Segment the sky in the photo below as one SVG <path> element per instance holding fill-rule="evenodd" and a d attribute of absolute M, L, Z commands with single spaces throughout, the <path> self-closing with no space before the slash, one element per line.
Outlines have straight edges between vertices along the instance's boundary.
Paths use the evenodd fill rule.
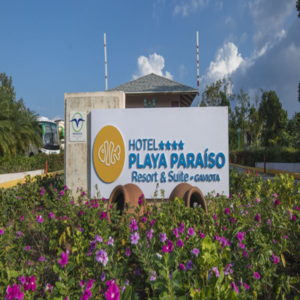
<path fill-rule="evenodd" d="M 0 71 L 12 77 L 17 99 L 23 98 L 27 107 L 50 119 L 64 116 L 64 93 L 105 91 L 105 79 L 103 33 L 107 34 L 108 89 L 112 88 L 152 72 L 193 87 L 197 88 L 196 41 L 196 31 L 199 31 L 199 41 L 200 93 L 204 90 L 205 86 L 225 77 L 233 77 L 233 92 L 238 93 L 241 87 L 248 92 L 253 102 L 254 94 L 259 90 L 275 90 L 290 117 L 300 109 L 297 90 L 300 79 L 300 23 L 295 6 L 297 0 L 125 0 L 116 1 L 92 0 L 53 0 L 49 1 L 27 0 L 0 1 Z"/>

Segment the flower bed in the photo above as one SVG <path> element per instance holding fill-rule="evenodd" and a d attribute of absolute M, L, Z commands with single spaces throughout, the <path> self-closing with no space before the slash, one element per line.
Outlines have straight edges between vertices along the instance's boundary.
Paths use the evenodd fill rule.
<path fill-rule="evenodd" d="M 112 223 L 107 223 L 107 200 L 100 197 L 96 199 L 88 199 L 84 191 L 80 190 L 78 206 L 70 197 L 68 191 L 59 175 L 47 177 L 4 191 L 0 195 L 0 299 L 7 299 L 148 299 L 285 299 L 289 293 L 293 300 L 299 293 L 299 265 L 300 235 L 299 224 L 300 214 L 298 188 L 288 176 L 276 177 L 274 181 L 262 181 L 261 177 L 231 173 L 231 196 L 227 197 L 216 194 L 207 195 L 208 215 L 204 213 L 201 207 L 187 208 L 179 198 L 172 202 L 164 201 L 159 205 L 148 205 L 146 214 L 137 218 L 140 208 L 136 208 L 136 215 L 120 216 L 114 206 L 110 210 Z M 139 203 L 146 201 L 141 197 Z"/>

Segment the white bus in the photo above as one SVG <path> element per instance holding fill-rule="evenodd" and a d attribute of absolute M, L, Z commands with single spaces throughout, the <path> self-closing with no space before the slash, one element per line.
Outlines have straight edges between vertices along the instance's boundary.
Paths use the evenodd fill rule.
<path fill-rule="evenodd" d="M 47 154 L 58 154 L 60 153 L 60 149 L 59 132 L 57 124 L 54 122 L 45 117 L 38 117 L 37 120 L 42 131 L 42 138 L 43 144 L 42 148 L 39 148 L 39 152 L 41 152 Z"/>

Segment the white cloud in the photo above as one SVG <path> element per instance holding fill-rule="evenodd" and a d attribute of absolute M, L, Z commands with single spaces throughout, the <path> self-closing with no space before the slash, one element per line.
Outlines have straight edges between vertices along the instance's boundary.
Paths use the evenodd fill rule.
<path fill-rule="evenodd" d="M 247 40 L 248 37 L 246 32 L 244 32 L 240 38 L 239 40 L 239 44 L 244 44 Z"/>
<path fill-rule="evenodd" d="M 179 70 L 180 76 L 181 81 L 187 74 L 188 73 L 186 68 L 183 63 L 182 66 L 181 64 Z"/>
<path fill-rule="evenodd" d="M 180 3 L 176 4 L 173 11 L 173 15 L 176 15 L 180 14 L 185 17 L 192 13 L 196 12 L 198 9 L 202 9 L 209 4 L 209 0 L 181 0 Z"/>
<path fill-rule="evenodd" d="M 169 79 L 173 79 L 173 75 L 169 72 L 167 71 L 166 70 L 164 75 L 163 70 L 165 66 L 165 62 L 164 57 L 155 53 L 148 56 L 150 57 L 148 58 L 144 56 L 140 56 L 137 61 L 138 65 L 138 69 L 137 74 L 133 75 L 133 79 L 137 79 L 139 77 L 147 75 L 153 73 L 158 75 L 163 76 Z"/>
<path fill-rule="evenodd" d="M 221 1 L 216 1 L 215 3 L 215 7 L 217 11 L 221 11 L 223 8 L 223 2 Z"/>
<path fill-rule="evenodd" d="M 227 25 L 232 29 L 234 29 L 236 24 L 235 23 L 234 19 L 230 16 L 228 16 L 225 21 L 225 25 Z"/>
<path fill-rule="evenodd" d="M 162 14 L 165 4 L 165 0 L 154 0 L 153 3 L 153 10 L 152 15 L 153 19 L 154 19 L 158 22 L 160 18 L 160 17 Z"/>
<path fill-rule="evenodd" d="M 229 75 L 235 71 L 240 65 L 244 61 L 240 53 L 238 53 L 238 47 L 234 44 L 232 42 L 228 42 L 218 49 L 215 55 L 215 60 L 210 63 L 209 67 L 201 78 L 200 80 L 202 89 L 207 85 L 218 80 L 223 78 Z"/>
<path fill-rule="evenodd" d="M 274 40 L 277 41 L 282 37 L 282 31 L 286 21 L 287 17 L 291 15 L 293 11 L 295 11 L 295 0 L 253 0 L 249 2 L 249 10 L 257 29 L 253 39 L 257 53 L 264 53 L 269 47 L 274 45 Z"/>

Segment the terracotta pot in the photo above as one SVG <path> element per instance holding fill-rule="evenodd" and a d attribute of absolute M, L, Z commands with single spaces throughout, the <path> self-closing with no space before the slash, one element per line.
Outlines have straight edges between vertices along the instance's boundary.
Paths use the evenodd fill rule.
<path fill-rule="evenodd" d="M 114 188 L 109 198 L 107 209 L 108 220 L 110 223 L 110 215 L 109 211 L 110 209 L 110 205 L 117 203 L 117 209 L 121 215 L 123 214 L 125 207 L 126 203 L 128 205 L 129 209 L 128 208 L 128 213 L 135 213 L 134 209 L 139 206 L 138 202 L 140 197 L 143 193 L 139 187 L 137 185 L 133 184 L 128 184 L 124 185 L 120 185 Z M 144 204 L 140 206 L 141 210 L 140 211 L 140 215 L 143 215 L 146 209 L 146 204 L 144 200 Z M 132 207 L 134 208 L 129 208 Z"/>
<path fill-rule="evenodd" d="M 173 190 L 170 195 L 169 200 L 172 201 L 177 197 L 183 199 L 187 207 L 193 208 L 194 207 L 194 203 L 201 204 L 201 206 L 205 211 L 207 214 L 207 206 L 205 198 L 202 192 L 198 187 L 194 187 L 191 185 L 187 183 L 181 183 L 176 186 Z"/>

